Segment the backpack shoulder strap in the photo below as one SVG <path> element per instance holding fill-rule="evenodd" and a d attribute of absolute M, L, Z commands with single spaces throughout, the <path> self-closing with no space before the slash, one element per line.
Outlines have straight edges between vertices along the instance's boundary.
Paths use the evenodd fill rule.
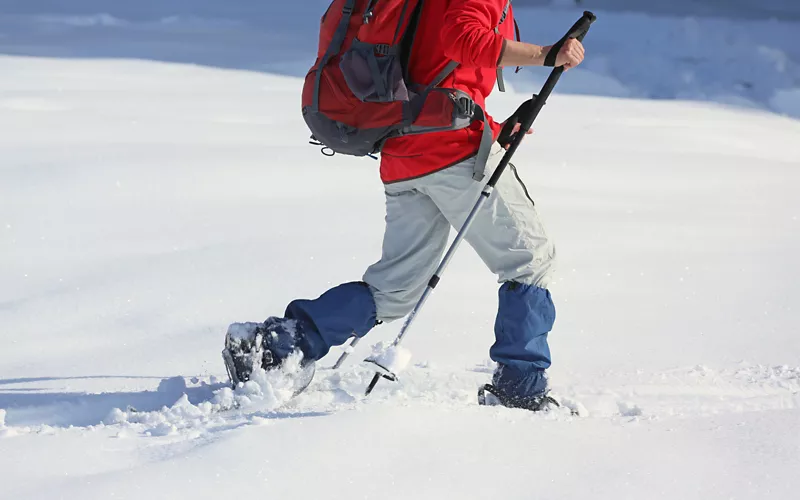
<path fill-rule="evenodd" d="M 429 88 L 437 87 L 439 85 L 459 66 L 458 62 L 451 60 L 440 73 L 436 75 L 436 76 L 430 84 Z"/>
<path fill-rule="evenodd" d="M 499 28 L 505 21 L 508 15 L 511 5 L 511 0 L 507 0 L 506 4 L 502 13 L 500 21 L 495 29 L 495 33 L 499 33 Z M 498 90 L 501 92 L 505 92 L 505 88 L 503 76 L 503 72 L 502 67 L 498 66 L 497 71 L 497 80 Z M 519 41 L 519 30 L 516 28 L 517 38 Z M 516 20 L 515 22 L 515 29 L 516 27 Z"/>
<path fill-rule="evenodd" d="M 498 24 L 498 26 L 503 23 L 506 19 L 510 9 L 511 3 L 512 0 L 507 0 L 507 2 L 502 13 L 501 18 Z"/>

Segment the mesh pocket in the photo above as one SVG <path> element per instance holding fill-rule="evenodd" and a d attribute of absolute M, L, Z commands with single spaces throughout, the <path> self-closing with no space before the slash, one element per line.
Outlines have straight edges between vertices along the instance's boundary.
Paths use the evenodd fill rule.
<path fill-rule="evenodd" d="M 403 78 L 403 71 L 395 48 L 382 45 L 367 44 L 354 40 L 350 49 L 341 57 L 340 68 L 349 88 L 357 98 L 364 102 L 383 102 L 408 101 L 409 93 Z"/>

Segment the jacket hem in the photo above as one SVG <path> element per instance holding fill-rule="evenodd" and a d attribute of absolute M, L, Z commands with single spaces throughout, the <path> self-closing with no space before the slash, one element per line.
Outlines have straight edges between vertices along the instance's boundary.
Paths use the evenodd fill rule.
<path fill-rule="evenodd" d="M 462 158 L 448 164 L 442 167 L 436 168 L 436 169 L 422 174 L 396 179 L 389 181 L 381 181 L 386 185 L 394 184 L 396 183 L 413 180 L 421 178 L 457 165 L 470 159 L 478 155 L 476 151 Z"/>

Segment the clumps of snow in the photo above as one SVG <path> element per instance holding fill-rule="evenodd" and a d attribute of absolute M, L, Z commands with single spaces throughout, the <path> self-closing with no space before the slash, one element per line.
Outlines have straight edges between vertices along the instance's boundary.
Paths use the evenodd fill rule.
<path fill-rule="evenodd" d="M 794 392 L 800 392 L 800 367 L 791 367 L 787 365 L 772 366 L 758 365 L 751 366 L 743 366 L 736 370 L 734 375 L 736 379 L 752 384 L 756 384 L 763 387 L 770 387 L 788 390 Z"/>
<path fill-rule="evenodd" d="M 184 392 L 173 405 L 154 411 L 141 412 L 134 409 L 123 410 L 118 408 L 113 409 L 103 421 L 104 425 L 119 425 L 125 428 L 131 428 L 148 436 L 168 436 L 183 432 L 206 432 L 217 424 L 225 423 L 221 412 L 235 411 L 250 413 L 254 411 L 268 412 L 273 411 L 289 401 L 304 382 L 305 370 L 301 365 L 302 354 L 298 352 L 286 359 L 280 370 L 265 371 L 259 367 L 251 374 L 251 380 L 234 388 L 224 387 L 214 391 L 213 396 L 208 400 L 193 404 Z M 185 382 L 180 376 L 164 380 L 159 385 L 158 392 L 186 391 Z"/>
<path fill-rule="evenodd" d="M 412 354 L 409 350 L 397 345 L 393 344 L 386 346 L 384 342 L 380 342 L 372 346 L 372 354 L 368 359 L 390 372 L 396 375 L 405 370 L 411 360 Z"/>
<path fill-rule="evenodd" d="M 234 323 L 228 326 L 227 334 L 233 343 L 238 343 L 243 341 L 254 342 L 259 345 L 262 343 L 258 340 L 264 331 L 265 323 L 249 322 L 243 323 Z M 297 324 L 296 320 L 282 320 L 280 325 L 281 329 L 294 338 L 297 334 Z M 278 334 L 271 329 L 266 330 L 274 339 Z"/>
<path fill-rule="evenodd" d="M 643 410 L 639 406 L 634 403 L 626 401 L 619 401 L 618 406 L 620 415 L 630 417 L 638 417 L 643 415 Z"/>
<path fill-rule="evenodd" d="M 688 371 L 689 375 L 702 377 L 711 375 L 714 373 L 712 369 L 704 365 L 699 364 Z"/>
<path fill-rule="evenodd" d="M 6 413 L 6 409 L 0 409 L 0 437 L 5 437 L 14 435 L 15 433 L 11 428 L 7 427 L 5 423 Z"/>
<path fill-rule="evenodd" d="M 158 386 L 157 391 L 162 393 L 171 394 L 175 393 L 180 394 L 184 393 L 187 389 L 186 381 L 183 377 L 177 376 L 175 377 L 167 378 L 161 380 Z"/>
<path fill-rule="evenodd" d="M 244 340 L 251 341 L 255 336 L 257 329 L 262 323 L 250 322 L 245 322 L 243 323 L 234 323 L 228 326 L 227 334 L 230 336 L 231 340 L 238 341 Z"/>
<path fill-rule="evenodd" d="M 584 404 L 577 400 L 572 398 L 564 397 L 556 397 L 552 395 L 550 396 L 553 397 L 558 401 L 560 405 L 570 411 L 571 415 L 581 417 L 587 417 L 591 414 Z"/>
<path fill-rule="evenodd" d="M 109 413 L 103 420 L 102 423 L 106 425 L 112 425 L 121 424 L 127 422 L 128 413 L 118 408 L 113 408 Z"/>

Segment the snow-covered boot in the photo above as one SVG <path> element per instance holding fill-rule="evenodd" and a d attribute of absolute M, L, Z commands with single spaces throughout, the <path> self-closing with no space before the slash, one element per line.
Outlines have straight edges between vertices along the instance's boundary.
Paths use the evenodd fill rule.
<path fill-rule="evenodd" d="M 546 372 L 530 366 L 526 369 L 521 369 L 517 366 L 498 363 L 492 378 L 492 384 L 488 384 L 479 389 L 478 395 L 479 405 L 493 405 L 500 404 L 507 407 L 527 409 L 533 411 L 545 411 L 560 406 L 559 402 L 549 394 L 548 379 Z"/>
<path fill-rule="evenodd" d="M 314 359 L 307 356 L 308 350 L 302 323 L 292 319 L 271 317 L 262 323 L 249 322 L 230 324 L 226 335 L 225 347 L 222 353 L 229 376 L 234 387 L 249 380 L 254 370 L 260 368 L 266 371 L 280 369 L 287 358 L 298 351 L 303 356 L 300 363 L 302 373 L 298 374 L 298 384 L 300 391 L 307 386 L 314 374 Z"/>
<path fill-rule="evenodd" d="M 490 384 L 486 384 L 478 390 L 478 401 L 480 405 L 486 405 L 490 406 L 499 404 L 511 408 L 516 408 L 525 409 L 536 412 L 543 411 L 548 411 L 561 406 L 556 399 L 549 395 L 549 391 L 540 394 L 528 396 L 519 396 L 511 395 Z"/>

